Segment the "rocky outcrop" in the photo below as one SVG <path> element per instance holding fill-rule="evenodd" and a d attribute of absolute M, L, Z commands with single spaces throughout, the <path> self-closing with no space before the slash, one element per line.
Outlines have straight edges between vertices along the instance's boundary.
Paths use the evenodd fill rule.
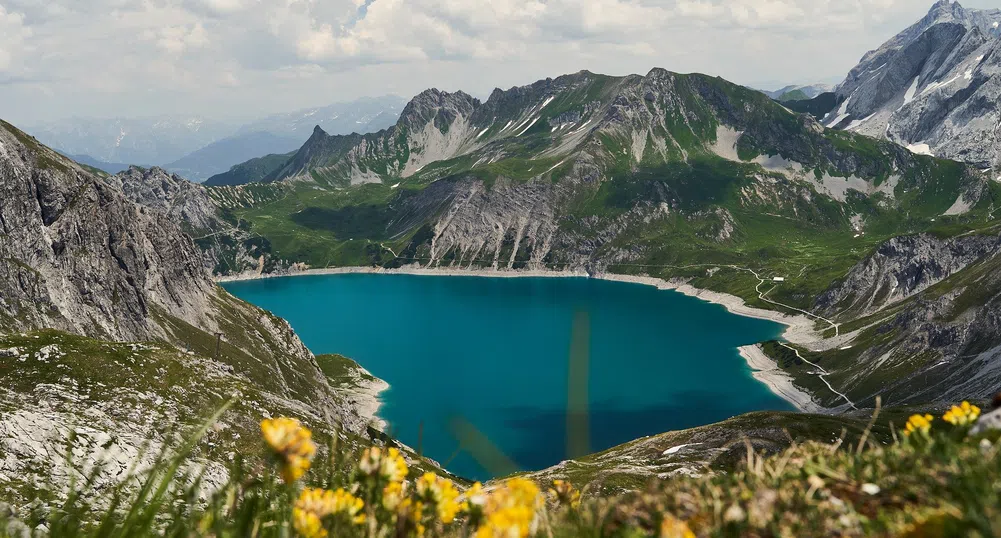
<path fill-rule="evenodd" d="M 157 308 L 192 325 L 210 327 L 207 298 L 214 288 L 197 249 L 179 226 L 157 210 L 131 203 L 121 191 L 44 147 L 9 124 L 1 124 L 0 133 L 0 228 L 4 238 L 0 245 L 0 314 L 10 330 L 50 327 L 117 340 L 144 340 L 166 336 L 150 315 Z"/>
<path fill-rule="evenodd" d="M 213 428 L 204 459 L 208 486 L 225 478 L 223 459 L 242 447 L 242 439 L 258 434 L 260 417 L 275 414 L 298 417 L 318 430 L 332 433 L 334 425 L 365 436 L 373 407 L 355 405 L 357 387 L 340 387 L 324 374 L 316 360 L 286 321 L 237 299 L 213 283 L 201 252 L 176 219 L 194 229 L 198 223 L 216 223 L 201 189 L 158 170 L 132 169 L 117 178 L 99 178 L 8 124 L 0 125 L 0 376 L 0 490 L 4 498 L 18 499 L 21 492 L 10 484 L 61 488 L 74 475 L 58 449 L 73 440 L 73 454 L 86 463 L 105 458 L 109 470 L 98 477 L 98 486 L 120 481 L 131 464 L 148 465 L 151 458 L 140 453 L 147 441 L 154 448 L 178 442 L 163 425 L 191 426 L 235 396 L 234 410 Z"/>
<path fill-rule="evenodd" d="M 914 151 L 967 162 L 983 168 L 998 168 L 1001 164 L 1001 134 L 998 129 L 1001 118 L 1001 40 L 1001 10 L 970 10 L 948 0 L 935 3 L 926 17 L 863 58 L 837 89 L 838 107 L 826 116 L 825 124 L 896 142 Z"/>
<path fill-rule="evenodd" d="M 165 340 L 185 346 L 194 346 L 192 332 L 232 334 L 242 353 L 248 353 L 260 363 L 270 363 L 276 381 L 304 375 L 298 367 L 282 374 L 290 359 L 311 363 L 312 356 L 286 322 L 228 295 L 214 284 L 199 249 L 167 212 L 132 202 L 121 190 L 63 158 L 5 122 L 0 131 L 0 227 L 4 239 L 0 244 L 0 318 L 4 332 L 51 328 L 102 339 L 121 341 Z M 134 196 L 150 194 L 146 201 L 157 207 L 167 189 L 146 189 L 133 184 L 128 187 Z"/>
<path fill-rule="evenodd" d="M 141 205 L 158 210 L 168 215 L 173 222 L 187 225 L 191 231 L 207 233 L 230 227 L 218 216 L 218 209 L 203 186 L 196 184 L 158 167 L 144 168 L 133 166 L 127 170 L 109 178 L 108 182 L 117 187 L 131 200 Z"/>
<path fill-rule="evenodd" d="M 468 181 L 459 185 L 453 202 L 434 227 L 429 252 L 430 265 L 454 267 L 485 266 L 500 269 L 543 269 L 543 260 L 549 254 L 557 228 L 554 187 L 544 183 L 515 184 L 501 181 L 488 190 L 482 182 Z"/>
<path fill-rule="evenodd" d="M 942 240 L 927 234 L 893 238 L 880 245 L 875 252 L 851 269 L 847 276 L 817 299 L 815 306 L 818 311 L 825 314 L 837 314 L 843 317 L 862 317 L 915 295 L 975 263 L 1001 252 L 1001 237 L 986 235 L 967 235 Z"/>
<path fill-rule="evenodd" d="M 205 267 L 215 275 L 222 276 L 251 273 L 281 272 L 292 264 L 278 259 L 273 255 L 269 241 L 254 235 L 235 222 L 231 222 L 223 218 L 225 208 L 233 205 L 225 203 L 228 196 L 240 187 L 216 189 L 213 194 L 206 188 L 157 167 L 147 169 L 132 166 L 128 170 L 107 178 L 107 182 L 118 188 L 132 202 L 165 214 L 193 238 L 202 251 Z"/>
<path fill-rule="evenodd" d="M 884 404 L 896 405 L 981 399 L 989 397 L 1001 382 L 1001 236 L 970 233 L 943 240 L 927 234 L 894 238 L 885 242 L 817 300 L 815 311 L 851 324 L 853 330 L 842 329 L 838 337 L 811 346 L 822 350 L 812 359 L 830 373 L 827 377 L 854 402 L 871 402 L 876 395 L 882 396 Z"/>

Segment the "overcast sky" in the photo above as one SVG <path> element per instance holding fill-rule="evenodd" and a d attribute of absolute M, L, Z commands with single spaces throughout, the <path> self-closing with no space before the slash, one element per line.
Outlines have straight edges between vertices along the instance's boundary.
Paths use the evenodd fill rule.
<path fill-rule="evenodd" d="M 787 83 L 838 82 L 864 53 L 924 16 L 933 1 L 925 0 L 0 0 L 0 117 L 26 125 L 70 116 L 129 117 L 168 114 L 195 114 L 218 118 L 247 118 L 367 96 L 391 93 L 409 97 L 428 87 L 466 91 L 482 97 L 495 87 L 506 88 L 585 69 L 610 74 L 645 73 L 655 66 L 681 72 L 704 72 L 752 86 L 771 88 Z M 997 0 L 968 0 L 966 7 L 996 7 Z"/>

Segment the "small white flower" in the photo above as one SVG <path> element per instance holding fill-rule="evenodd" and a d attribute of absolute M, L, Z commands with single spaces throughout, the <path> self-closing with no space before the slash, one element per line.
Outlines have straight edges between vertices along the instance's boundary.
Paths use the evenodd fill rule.
<path fill-rule="evenodd" d="M 875 484 L 871 483 L 867 483 L 862 485 L 861 490 L 865 493 L 869 495 L 877 495 L 881 490 L 879 486 Z"/>

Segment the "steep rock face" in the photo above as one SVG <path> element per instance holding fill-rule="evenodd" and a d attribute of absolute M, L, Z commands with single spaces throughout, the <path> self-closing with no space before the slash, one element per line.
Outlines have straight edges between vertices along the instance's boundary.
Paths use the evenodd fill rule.
<path fill-rule="evenodd" d="M 994 256 L 975 264 L 945 280 L 937 286 L 920 293 L 884 314 L 875 314 L 873 324 L 863 329 L 859 338 L 866 343 L 840 352 L 840 357 L 818 359 L 839 388 L 855 401 L 869 402 L 877 395 L 882 395 L 884 404 L 897 405 L 910 403 L 947 402 L 959 399 L 986 399 L 995 393 L 1001 380 L 1001 278 L 998 274 L 999 259 Z"/>
<path fill-rule="evenodd" d="M 108 182 L 119 188 L 129 199 L 141 205 L 156 209 L 170 216 L 173 222 L 187 224 L 191 230 L 206 232 L 226 227 L 217 214 L 217 209 L 203 186 L 191 182 L 158 167 L 153 167 L 148 169 L 132 166 L 127 170 L 109 178 Z"/>
<path fill-rule="evenodd" d="M 395 262 L 439 266 L 554 267 L 601 270 L 610 264 L 632 262 L 666 245 L 640 245 L 629 237 L 644 236 L 643 227 L 660 227 L 671 214 L 684 218 L 691 234 L 723 246 L 742 236 L 740 212 L 752 211 L 851 233 L 862 231 L 864 214 L 915 210 L 930 216 L 966 214 L 979 203 L 986 179 L 967 167 L 913 154 L 897 144 L 826 128 L 810 115 L 793 113 L 761 93 L 706 75 L 684 75 L 654 68 L 647 74 L 616 77 L 580 72 L 505 90 L 496 89 L 484 103 L 463 94 L 427 90 L 411 101 L 395 127 L 369 135 L 331 136 L 317 128 L 308 142 L 264 183 L 210 189 L 211 196 L 224 208 L 275 207 L 274 200 L 305 194 L 291 221 L 343 241 L 365 239 L 371 243 L 342 261 L 336 255 L 314 259 L 306 249 L 292 254 L 313 264 L 385 264 L 388 257 L 407 253 Z M 337 224 L 360 213 L 373 228 L 347 230 Z M 364 207 L 343 207 L 355 194 L 364 192 Z M 381 183 L 385 188 L 350 189 L 357 183 Z M 387 250 L 385 242 L 407 239 Z"/>
<path fill-rule="evenodd" d="M 843 322 L 839 336 L 826 343 L 817 343 L 810 360 L 827 370 L 826 379 L 855 402 L 869 402 L 879 394 L 885 404 L 895 405 L 986 398 L 996 392 L 1001 374 L 1001 235 L 966 234 L 946 239 L 922 234 L 889 239 L 816 300 L 815 311 Z M 822 403 L 831 404 L 840 398 L 827 391 Z"/>
<path fill-rule="evenodd" d="M 251 272 L 275 272 L 283 270 L 288 264 L 275 258 L 268 241 L 254 236 L 245 230 L 223 218 L 223 208 L 218 197 L 213 199 L 208 189 L 157 167 L 146 169 L 134 166 L 105 180 L 117 188 L 131 201 L 165 214 L 185 231 L 191 234 L 202 251 L 205 267 L 216 275 L 227 275 Z"/>
<path fill-rule="evenodd" d="M 430 242 L 429 259 L 433 265 L 463 268 L 477 264 L 497 269 L 543 269 L 543 259 L 549 254 L 557 228 L 554 187 L 544 183 L 514 184 L 510 182 L 500 182 L 489 189 L 478 181 L 465 181 L 456 186 L 457 191 L 448 209 L 435 224 Z"/>
<path fill-rule="evenodd" d="M 942 0 L 934 5 L 926 17 L 863 58 L 837 89 L 838 107 L 827 115 L 824 124 L 898 142 L 915 152 L 964 161 L 985 168 L 998 167 L 1001 148 L 998 126 L 1001 121 L 1001 33 L 1001 10 L 967 10 L 958 3 Z"/>
<path fill-rule="evenodd" d="M 190 346 L 193 331 L 239 335 L 239 353 L 255 356 L 258 362 L 276 361 L 271 365 L 277 380 L 287 377 L 281 371 L 290 359 L 312 361 L 312 356 L 286 322 L 229 296 L 214 284 L 199 249 L 169 214 L 155 208 L 162 203 L 161 193 L 172 188 L 150 189 L 132 183 L 129 192 L 152 205 L 136 204 L 115 186 L 90 174 L 7 123 L 0 123 L 0 201 L 0 222 L 4 239 L 0 244 L 0 316 L 4 332 L 51 328 L 107 340 L 135 341 L 162 339 Z"/>
<path fill-rule="evenodd" d="M 52 327 L 119 340 L 139 340 L 165 336 L 163 331 L 149 316 L 155 306 L 193 325 L 211 326 L 205 315 L 212 283 L 190 238 L 159 212 L 130 203 L 121 192 L 44 147 L 11 126 L 1 124 L 0 189 L 0 223 L 5 238 L 0 244 L 2 305 L 0 311 L 14 329 Z"/>
<path fill-rule="evenodd" d="M 27 501 L 38 491 L 16 489 L 22 485 L 57 486 L 57 498 L 72 473 L 53 446 L 65 446 L 78 431 L 73 450 L 84 462 L 110 455 L 111 473 L 99 477 L 98 485 L 118 482 L 133 458 L 141 465 L 150 461 L 139 454 L 147 440 L 153 448 L 172 443 L 163 424 L 190 427 L 234 397 L 234 408 L 215 426 L 209 446 L 253 456 L 261 446 L 255 441 L 262 415 L 296 416 L 319 431 L 334 433 L 333 425 L 363 437 L 372 418 L 357 399 L 373 399 L 375 388 L 358 385 L 362 369 L 349 361 L 332 369 L 348 380 L 330 378 L 286 321 L 237 299 L 214 284 L 199 250 L 174 218 L 194 218 L 200 213 L 183 210 L 197 198 L 183 180 L 157 171 L 132 170 L 110 181 L 96 177 L 8 124 L 0 123 L 0 339 L 0 484 L 4 499 Z M 205 451 L 210 486 L 224 475 L 223 452 Z"/>
<path fill-rule="evenodd" d="M 817 299 L 816 307 L 820 312 L 861 317 L 903 300 L 920 292 L 977 262 L 995 254 L 1001 249 L 1001 237 L 993 236 L 969 235 L 946 239 L 939 239 L 926 234 L 915 236 L 905 236 L 894 238 L 880 245 L 875 252 L 854 267 L 842 281 Z"/>

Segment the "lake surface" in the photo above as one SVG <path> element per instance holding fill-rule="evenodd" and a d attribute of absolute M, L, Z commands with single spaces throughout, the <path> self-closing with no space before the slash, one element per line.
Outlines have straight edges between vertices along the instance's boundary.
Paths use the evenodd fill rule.
<path fill-rule="evenodd" d="M 707 424 L 754 410 L 789 410 L 793 407 L 752 378 L 750 369 L 737 352 L 737 347 L 779 337 L 784 327 L 777 323 L 730 314 L 723 307 L 650 286 L 579 278 L 516 278 L 349 274 L 306 276 L 228 283 L 224 286 L 235 295 L 287 319 L 314 353 L 338 353 L 352 358 L 389 384 L 379 416 L 389 422 L 391 434 L 446 466 L 451 472 L 481 480 L 509 470 L 497 462 L 505 459 L 524 469 L 541 469 L 568 458 L 567 419 L 571 339 L 576 317 L 579 339 L 589 350 L 588 355 L 576 354 L 574 372 L 589 372 L 574 394 L 588 402 L 589 448 L 595 452 L 647 435 Z"/>

